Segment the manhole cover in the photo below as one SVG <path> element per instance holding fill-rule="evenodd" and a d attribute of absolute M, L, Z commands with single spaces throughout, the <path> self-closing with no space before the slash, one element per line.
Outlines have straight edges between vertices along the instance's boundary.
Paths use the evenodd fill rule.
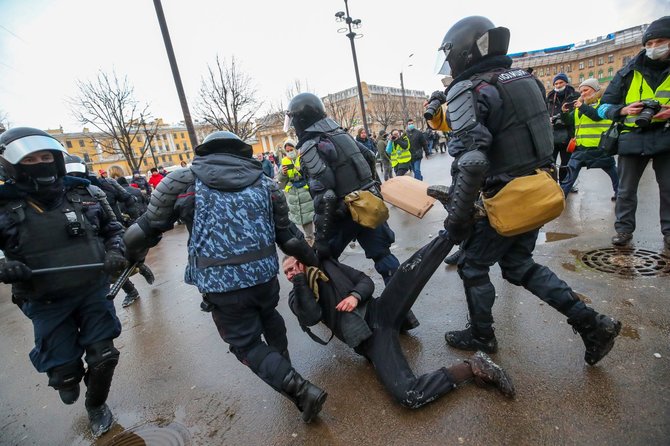
<path fill-rule="evenodd" d="M 602 272 L 615 274 L 626 277 L 633 277 L 638 276 L 649 277 L 653 277 L 670 275 L 670 257 L 659 253 L 643 249 L 625 248 L 605 248 L 587 252 L 581 255 L 581 260 L 586 266 Z"/>
<path fill-rule="evenodd" d="M 106 446 L 186 446 L 190 445 L 190 436 L 188 430 L 183 426 L 177 423 L 171 423 L 170 425 L 163 427 L 152 425 L 144 425 L 129 429 L 115 436 Z"/>

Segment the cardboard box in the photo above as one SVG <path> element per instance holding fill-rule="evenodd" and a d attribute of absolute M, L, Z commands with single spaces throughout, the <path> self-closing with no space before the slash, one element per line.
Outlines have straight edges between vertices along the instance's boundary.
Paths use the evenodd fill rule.
<path fill-rule="evenodd" d="M 436 200 L 427 195 L 428 184 L 410 176 L 406 176 L 394 177 L 382 183 L 381 188 L 382 195 L 385 201 L 421 219 L 432 207 Z"/>

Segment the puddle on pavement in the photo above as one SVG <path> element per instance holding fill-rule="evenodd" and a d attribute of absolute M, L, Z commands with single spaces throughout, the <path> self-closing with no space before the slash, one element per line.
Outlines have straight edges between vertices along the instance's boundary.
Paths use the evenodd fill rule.
<path fill-rule="evenodd" d="M 156 425 L 146 424 L 126 430 L 116 435 L 108 442 L 101 444 L 105 446 L 188 446 L 191 444 L 189 431 L 183 425 L 176 423 L 172 423 L 163 427 Z"/>
<path fill-rule="evenodd" d="M 640 336 L 638 330 L 630 326 L 626 325 L 624 325 L 621 330 L 620 335 L 624 337 L 636 340 L 640 340 Z"/>
<path fill-rule="evenodd" d="M 576 265 L 569 263 L 562 263 L 562 267 L 570 271 L 574 272 L 577 270 Z"/>
<path fill-rule="evenodd" d="M 562 233 L 554 232 L 544 232 L 540 231 L 538 236 L 537 243 L 538 244 L 553 242 L 569 239 L 577 237 L 577 234 Z"/>

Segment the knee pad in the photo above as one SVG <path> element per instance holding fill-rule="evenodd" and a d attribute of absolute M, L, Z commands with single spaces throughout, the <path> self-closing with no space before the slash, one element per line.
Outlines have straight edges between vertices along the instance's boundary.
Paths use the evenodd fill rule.
<path fill-rule="evenodd" d="M 50 369 L 47 373 L 49 380 L 47 384 L 57 390 L 68 388 L 79 384 L 84 375 L 84 368 L 81 359 L 75 361 L 61 366 Z"/>
<path fill-rule="evenodd" d="M 86 355 L 85 359 L 90 370 L 112 367 L 113 368 L 117 365 L 120 354 L 120 352 L 114 347 L 112 339 L 106 340 L 95 343 L 86 347 Z"/>

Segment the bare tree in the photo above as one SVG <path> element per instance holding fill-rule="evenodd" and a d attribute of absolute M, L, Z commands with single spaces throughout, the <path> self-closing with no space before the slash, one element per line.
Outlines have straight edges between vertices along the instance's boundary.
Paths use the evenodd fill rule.
<path fill-rule="evenodd" d="M 257 93 L 250 77 L 240 70 L 234 56 L 228 65 L 225 60 L 221 61 L 217 54 L 216 65 L 212 67 L 208 65 L 208 77 L 202 80 L 201 84 L 199 101 L 197 109 L 202 118 L 216 129 L 231 131 L 244 140 L 256 133 L 262 125 L 260 120 L 256 120 L 255 116 L 264 103 L 257 99 Z"/>
<path fill-rule="evenodd" d="M 342 126 L 344 128 L 351 129 L 362 122 L 358 114 L 358 105 L 350 100 L 336 100 L 333 95 L 329 94 L 324 99 L 324 105 L 329 116 Z"/>
<path fill-rule="evenodd" d="M 399 101 L 399 98 L 387 93 L 385 94 L 381 94 L 375 95 L 371 103 L 373 106 L 369 108 L 369 113 L 374 121 L 378 123 L 382 126 L 385 132 L 391 124 L 392 125 L 401 119 L 401 109 Z"/>
<path fill-rule="evenodd" d="M 140 106 L 134 95 L 134 89 L 129 83 L 126 76 L 121 81 L 114 72 L 110 74 L 100 71 L 96 79 L 89 81 L 76 81 L 79 92 L 78 96 L 69 100 L 73 115 L 82 125 L 92 125 L 100 132 L 87 135 L 104 153 L 123 156 L 132 170 L 138 170 L 154 136 L 158 125 L 154 125 L 149 137 L 145 138 L 144 144 L 137 155 L 133 148 L 133 144 L 137 139 L 138 135 L 147 135 L 146 123 L 150 118 L 148 105 Z"/>

